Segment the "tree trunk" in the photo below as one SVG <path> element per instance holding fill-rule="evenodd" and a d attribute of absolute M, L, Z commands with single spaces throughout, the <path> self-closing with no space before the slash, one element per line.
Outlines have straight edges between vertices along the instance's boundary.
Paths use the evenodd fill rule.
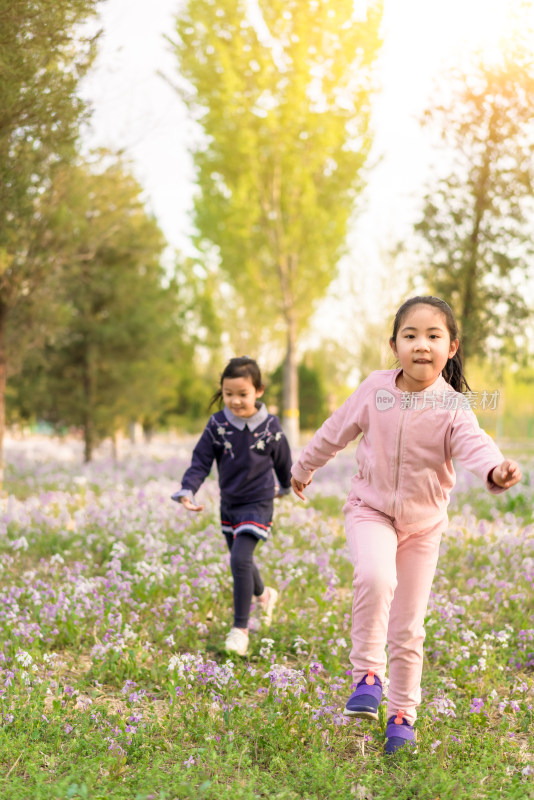
<path fill-rule="evenodd" d="M 7 364 L 5 345 L 5 334 L 6 326 L 7 308 L 4 304 L 0 302 L 0 492 L 3 488 L 4 482 L 4 462 L 3 449 L 5 429 L 5 395 L 7 375 L 6 376 Z"/>
<path fill-rule="evenodd" d="M 111 450 L 112 460 L 114 464 L 117 464 L 119 460 L 119 439 L 117 431 L 113 431 L 111 435 Z"/>
<path fill-rule="evenodd" d="M 290 318 L 287 324 L 287 349 L 283 367 L 283 403 L 282 424 L 291 449 L 298 447 L 299 441 L 299 416 L 298 393 L 298 373 L 296 351 L 296 324 L 294 319 Z"/>
<path fill-rule="evenodd" d="M 487 145 L 477 183 L 474 189 L 475 197 L 474 218 L 472 230 L 470 236 L 470 251 L 465 273 L 460 321 L 464 362 L 468 361 L 479 348 L 479 330 L 477 330 L 476 321 L 478 313 L 476 306 L 478 275 L 478 266 L 480 243 L 480 232 L 484 215 L 489 205 L 488 186 L 490 175 L 490 167 L 492 155 L 491 148 Z"/>
<path fill-rule="evenodd" d="M 84 439 L 84 460 L 86 464 L 92 460 L 92 456 L 94 444 L 93 421 L 93 392 L 92 369 L 91 357 L 89 345 L 87 345 L 85 352 L 83 379 L 84 402 L 84 417 L 83 421 Z"/>

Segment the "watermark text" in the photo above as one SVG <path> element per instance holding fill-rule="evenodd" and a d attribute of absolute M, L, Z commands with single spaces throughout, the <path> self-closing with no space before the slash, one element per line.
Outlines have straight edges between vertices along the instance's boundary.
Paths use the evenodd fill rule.
<path fill-rule="evenodd" d="M 426 408 L 439 409 L 444 409 L 455 411 L 459 409 L 468 410 L 490 411 L 496 410 L 500 394 L 498 390 L 492 391 L 468 391 L 462 394 L 449 390 L 433 391 L 415 393 L 403 392 L 400 399 L 400 409 L 407 409 L 422 410 Z M 396 396 L 391 392 L 385 389 L 378 389 L 375 396 L 375 406 L 380 411 L 386 411 L 394 407 L 396 403 Z"/>

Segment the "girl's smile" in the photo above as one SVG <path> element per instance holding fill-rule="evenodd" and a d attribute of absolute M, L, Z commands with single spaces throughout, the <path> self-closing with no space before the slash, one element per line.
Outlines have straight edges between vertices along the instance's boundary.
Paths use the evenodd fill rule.
<path fill-rule="evenodd" d="M 222 398 L 225 405 L 235 416 L 242 418 L 248 418 L 254 415 L 257 411 L 256 402 L 264 393 L 264 388 L 256 389 L 251 379 L 248 377 L 224 378 L 222 382 Z"/>
<path fill-rule="evenodd" d="M 459 343 L 458 339 L 451 341 L 445 317 L 440 310 L 426 304 L 421 304 L 412 307 L 406 314 L 399 329 L 396 340 L 391 339 L 390 344 L 401 365 L 402 371 L 397 377 L 397 387 L 410 393 L 423 391 L 434 383 L 451 357 L 455 356 Z"/>

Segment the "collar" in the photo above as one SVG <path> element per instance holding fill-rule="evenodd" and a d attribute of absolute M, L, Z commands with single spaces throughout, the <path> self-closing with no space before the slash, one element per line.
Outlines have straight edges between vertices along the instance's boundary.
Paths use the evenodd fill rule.
<path fill-rule="evenodd" d="M 244 430 L 247 426 L 250 431 L 254 431 L 257 427 L 267 419 L 268 415 L 267 409 L 264 403 L 261 403 L 256 413 L 250 417 L 246 418 L 236 417 L 226 406 L 223 408 L 223 412 L 227 420 L 235 427 L 240 430 Z"/>
<path fill-rule="evenodd" d="M 407 393 L 410 394 L 422 394 L 425 392 L 429 393 L 437 389 L 442 390 L 454 391 L 452 388 L 443 377 L 442 373 L 440 373 L 433 384 L 426 388 L 426 389 L 419 392 Z M 393 377 L 391 377 L 393 389 L 402 394 L 408 394 L 403 390 L 399 389 L 396 384 L 396 378 L 402 370 L 402 368 L 396 368 L 391 371 Z"/>

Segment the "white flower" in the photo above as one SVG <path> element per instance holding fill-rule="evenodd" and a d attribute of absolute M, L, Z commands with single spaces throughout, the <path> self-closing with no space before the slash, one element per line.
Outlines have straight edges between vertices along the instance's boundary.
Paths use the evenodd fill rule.
<path fill-rule="evenodd" d="M 304 648 L 310 644 L 301 636 L 297 636 L 293 644 L 297 654 L 300 655 L 307 655 L 310 653 Z"/>
<path fill-rule="evenodd" d="M 282 436 L 282 431 L 281 433 L 280 431 L 275 434 L 275 440 L 278 441 L 279 441 Z"/>
<path fill-rule="evenodd" d="M 122 541 L 115 541 L 111 549 L 110 557 L 120 559 L 124 558 L 128 554 L 128 549 Z"/>
<path fill-rule="evenodd" d="M 266 449 L 265 448 L 265 443 L 263 440 L 259 440 L 257 443 L 257 449 L 262 450 Z"/>
<path fill-rule="evenodd" d="M 123 633 L 123 637 L 125 641 L 131 640 L 135 640 L 137 638 L 137 634 L 135 632 L 127 622 L 124 626 Z"/>
<path fill-rule="evenodd" d="M 15 656 L 16 660 L 20 663 L 25 667 L 29 666 L 33 663 L 33 659 L 31 655 L 25 651 L 19 649 Z"/>
<path fill-rule="evenodd" d="M 185 673 L 195 672 L 198 671 L 198 667 L 204 663 L 201 654 L 192 654 L 187 652 L 183 654 L 171 656 L 168 667 L 168 671 L 176 670 L 178 676 L 183 677 Z"/>
<path fill-rule="evenodd" d="M 260 657 L 264 658 L 268 658 L 270 655 L 274 644 L 274 640 L 267 638 L 261 638 L 261 642 L 263 646 L 260 649 Z"/>
<path fill-rule="evenodd" d="M 227 450 L 231 450 L 232 448 L 232 444 L 230 442 L 226 441 L 225 440 L 224 445 L 225 449 Z"/>
<path fill-rule="evenodd" d="M 27 550 L 29 545 L 27 539 L 23 536 L 11 542 L 11 546 L 13 550 Z"/>
<path fill-rule="evenodd" d="M 219 426 L 218 425 L 217 432 L 220 435 L 224 435 L 226 432 L 225 428 L 223 426 Z"/>

